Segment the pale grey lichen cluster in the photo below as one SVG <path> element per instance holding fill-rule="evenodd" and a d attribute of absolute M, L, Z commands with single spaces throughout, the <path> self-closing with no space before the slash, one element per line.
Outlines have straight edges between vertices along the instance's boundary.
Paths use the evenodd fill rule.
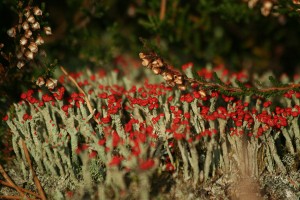
<path fill-rule="evenodd" d="M 122 109 L 111 115 L 110 130 L 107 129 L 108 125 L 104 123 L 97 124 L 93 122 L 94 112 L 90 113 L 85 103 L 80 103 L 78 108 L 74 106 L 68 109 L 68 115 L 61 109 L 65 102 L 57 100 L 54 104 L 47 101 L 43 107 L 25 102 L 15 105 L 15 117 L 10 117 L 7 123 L 13 134 L 13 148 L 16 155 L 15 163 L 22 171 L 23 179 L 31 180 L 32 176 L 29 171 L 20 140 L 24 140 L 35 165 L 35 169 L 49 198 L 64 199 L 67 190 L 80 192 L 79 198 L 89 195 L 95 199 L 118 199 L 122 198 L 143 199 L 150 199 L 151 191 L 153 177 L 159 178 L 163 173 L 170 173 L 173 180 L 180 179 L 179 184 L 188 183 L 198 194 L 191 195 L 191 199 L 197 199 L 201 192 L 209 191 L 211 196 L 215 194 L 225 195 L 224 188 L 234 180 L 245 175 L 258 179 L 268 174 L 261 182 L 263 187 L 272 192 L 280 188 L 291 195 L 298 195 L 300 181 L 299 177 L 291 179 L 297 184 L 293 190 L 280 186 L 281 181 L 274 185 L 273 180 L 281 179 L 273 176 L 276 172 L 288 177 L 292 173 L 299 173 L 300 138 L 299 133 L 299 117 L 288 116 L 288 125 L 282 129 L 266 128 L 262 136 L 256 137 L 260 128 L 265 125 L 257 118 L 255 112 L 252 116 L 254 120 L 252 127 L 248 127 L 246 122 L 236 128 L 232 120 L 217 118 L 213 120 L 207 120 L 201 112 L 201 105 L 207 106 L 209 115 L 214 113 L 220 106 L 224 106 L 228 111 L 233 113 L 239 108 L 236 102 L 221 103 L 220 97 L 211 97 L 207 100 L 194 98 L 191 102 L 181 100 L 182 91 L 170 90 L 158 97 L 159 108 L 150 109 L 146 106 L 134 105 L 131 110 Z M 89 98 L 97 112 L 104 117 L 108 114 L 107 108 L 108 100 L 99 98 L 98 94 L 105 91 L 111 94 L 108 90 L 100 89 L 98 85 L 107 86 L 120 85 L 129 91 L 135 83 L 131 82 L 126 78 L 118 78 L 116 71 L 108 75 L 90 82 L 82 87 L 86 92 L 93 90 L 94 92 L 89 94 Z M 154 133 L 157 137 L 147 137 L 145 141 L 137 144 L 140 149 L 139 156 L 132 156 L 132 150 L 135 146 L 125 129 L 126 118 L 139 120 L 132 127 L 134 131 L 144 134 L 141 130 L 142 123 L 153 128 Z M 175 106 L 184 113 L 189 113 L 190 119 L 180 115 L 182 121 L 187 120 L 189 124 L 180 124 L 174 131 L 178 134 L 183 134 L 184 138 L 178 139 L 171 130 L 176 116 L 171 110 L 171 106 Z M 271 107 L 263 108 L 261 98 L 253 99 L 246 97 L 241 100 L 250 104 L 244 108 L 245 111 L 255 108 L 259 113 L 264 112 L 271 114 Z M 289 99 L 285 98 L 281 105 L 292 107 L 299 104 L 299 99 L 294 97 Z M 92 74 L 88 72 L 78 78 L 77 82 L 84 82 Z M 207 130 L 212 131 L 216 129 L 216 133 L 195 138 Z M 117 146 L 113 146 L 114 140 L 113 131 L 117 132 L 119 139 Z M 129 106 L 130 102 L 126 95 L 122 95 L 122 103 Z M 118 164 L 111 164 L 115 157 L 122 157 Z M 24 121 L 23 117 L 25 113 L 29 113 L 32 118 Z M 141 98 L 138 91 L 134 94 L 130 94 L 132 98 Z M 75 90 L 71 84 L 65 86 L 70 92 Z M 106 139 L 106 145 L 99 145 L 100 139 Z M 88 158 L 92 152 L 97 152 L 96 158 Z M 143 162 L 149 164 L 145 171 L 141 167 Z M 157 118 L 161 113 L 165 114 L 154 123 L 153 119 Z M 81 143 L 88 144 L 87 148 L 82 150 Z M 233 134 L 234 130 L 237 133 L 244 131 L 243 135 Z M 168 166 L 173 166 L 172 172 L 168 172 Z M 173 100 L 167 101 L 169 96 L 173 96 Z M 182 197 L 178 192 L 173 190 L 176 195 Z M 207 96 L 212 93 L 207 90 Z M 252 136 L 247 135 L 251 130 Z M 207 189 L 208 185 L 214 188 Z M 60 183 L 58 187 L 52 187 Z M 141 83 L 137 88 L 142 87 Z"/>

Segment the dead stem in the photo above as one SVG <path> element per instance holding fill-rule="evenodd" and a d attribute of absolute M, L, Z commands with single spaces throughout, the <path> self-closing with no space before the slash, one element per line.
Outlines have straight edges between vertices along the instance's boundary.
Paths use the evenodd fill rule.
<path fill-rule="evenodd" d="M 166 11 L 166 1 L 168 0 L 161 0 L 160 13 L 160 19 L 161 21 L 164 20 Z"/>
<path fill-rule="evenodd" d="M 10 186 L 16 190 L 17 190 L 20 195 L 21 198 L 24 199 L 28 199 L 28 197 L 21 191 L 19 187 L 14 184 L 14 183 L 5 171 L 2 165 L 0 163 L 0 172 L 5 179 L 8 184 L 10 184 Z"/>
<path fill-rule="evenodd" d="M 32 164 L 31 162 L 29 153 L 25 143 L 23 140 L 21 140 L 22 144 L 26 159 L 29 165 L 30 169 L 31 170 L 34 181 L 40 196 L 42 200 L 46 200 L 46 196 L 42 187 L 39 180 L 36 175 L 34 170 L 33 169 Z"/>
<path fill-rule="evenodd" d="M 223 90 L 231 92 L 243 92 L 243 90 L 239 88 L 235 87 L 222 85 L 215 83 L 209 82 L 211 83 L 206 82 L 202 82 L 191 78 L 187 78 L 188 82 L 192 84 L 193 83 L 195 83 L 199 85 L 200 86 L 210 87 L 223 89 Z M 292 83 L 294 84 L 289 84 L 288 86 L 282 87 L 274 87 L 258 89 L 257 91 L 260 92 L 269 92 L 274 91 L 274 92 L 278 91 L 282 91 L 291 90 L 296 88 L 300 88 L 300 84 L 296 84 Z"/>
<path fill-rule="evenodd" d="M 0 196 L 0 199 L 10 199 L 14 200 L 18 199 L 22 199 L 22 197 L 18 196 Z"/>
<path fill-rule="evenodd" d="M 86 94 L 83 90 L 79 85 L 75 79 L 71 76 L 69 74 L 63 66 L 60 66 L 60 67 L 62 71 L 68 78 L 77 88 L 80 92 L 81 93 L 84 95 L 84 98 L 87 105 L 89 111 L 94 114 L 95 110 L 94 108 L 93 110 L 93 108 L 90 101 L 89 100 Z M 99 120 L 94 116 L 93 115 L 94 120 L 98 123 L 99 123 Z"/>
<path fill-rule="evenodd" d="M 27 190 L 23 188 L 18 187 L 20 188 L 19 189 L 23 192 L 27 193 L 34 196 L 38 198 L 41 198 L 39 195 L 31 191 Z M 11 185 L 7 182 L 0 180 L 0 184 L 1 184 L 8 187 L 12 187 L 12 185 Z"/>

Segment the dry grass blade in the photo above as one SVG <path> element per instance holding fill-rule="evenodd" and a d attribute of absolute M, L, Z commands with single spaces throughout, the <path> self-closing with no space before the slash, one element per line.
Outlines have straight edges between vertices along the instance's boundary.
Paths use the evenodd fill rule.
<path fill-rule="evenodd" d="M 95 111 L 92 106 L 91 103 L 88 98 L 86 94 L 83 90 L 78 84 L 76 80 L 71 76 L 69 74 L 63 66 L 60 66 L 61 69 L 65 76 L 67 76 L 70 81 L 76 86 L 80 93 L 82 93 L 84 96 L 85 101 L 90 112 L 90 113 L 94 113 Z M 99 121 L 95 116 L 93 117 L 96 122 L 99 123 Z"/>
<path fill-rule="evenodd" d="M 31 162 L 29 153 L 25 143 L 23 140 L 21 140 L 23 148 L 25 155 L 26 158 L 29 165 L 30 169 L 32 173 L 33 178 L 38 191 L 40 195 L 40 197 L 42 200 L 46 200 L 46 196 L 42 187 L 39 181 L 39 180 L 36 175 L 34 170 L 33 169 L 32 164 Z"/>

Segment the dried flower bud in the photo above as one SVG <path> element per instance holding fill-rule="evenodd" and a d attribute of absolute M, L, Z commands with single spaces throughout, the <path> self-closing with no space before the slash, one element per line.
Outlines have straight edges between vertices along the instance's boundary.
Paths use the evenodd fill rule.
<path fill-rule="evenodd" d="M 162 70 L 159 68 L 152 68 L 152 71 L 155 73 L 153 74 L 157 74 L 156 75 L 161 73 Z"/>
<path fill-rule="evenodd" d="M 19 60 L 20 59 L 23 57 L 23 53 L 20 51 L 19 50 L 16 54 L 16 56 Z"/>
<path fill-rule="evenodd" d="M 200 90 L 199 93 L 201 96 L 202 97 L 206 97 L 206 94 L 204 90 Z"/>
<path fill-rule="evenodd" d="M 164 74 L 163 72 L 163 78 L 167 81 L 173 80 L 173 76 L 169 73 L 165 72 Z"/>
<path fill-rule="evenodd" d="M 44 43 L 44 41 L 42 37 L 41 36 L 37 36 L 37 38 L 35 42 L 37 45 L 40 45 Z"/>
<path fill-rule="evenodd" d="M 40 29 L 40 24 L 37 22 L 36 22 L 31 25 L 31 26 L 33 30 L 37 30 Z"/>
<path fill-rule="evenodd" d="M 28 51 L 25 52 L 25 56 L 28 60 L 32 60 L 34 56 L 33 53 L 34 52 Z"/>
<path fill-rule="evenodd" d="M 39 53 L 40 56 L 43 57 L 47 57 L 47 54 L 45 50 L 40 50 Z"/>
<path fill-rule="evenodd" d="M 172 81 L 166 81 L 166 82 L 169 86 L 174 87 L 176 84 Z"/>
<path fill-rule="evenodd" d="M 267 16 L 269 15 L 273 5 L 271 1 L 265 1 L 261 9 L 261 11 L 262 15 Z"/>
<path fill-rule="evenodd" d="M 183 84 L 183 79 L 182 75 L 174 75 L 174 82 L 179 85 Z"/>
<path fill-rule="evenodd" d="M 28 22 L 32 24 L 33 23 L 35 22 L 35 19 L 33 15 L 30 15 L 27 19 Z"/>
<path fill-rule="evenodd" d="M 28 41 L 26 37 L 22 36 L 20 40 L 20 45 L 24 46 L 25 45 L 27 44 L 27 40 Z"/>
<path fill-rule="evenodd" d="M 45 81 L 43 77 L 38 77 L 37 82 L 36 80 L 36 85 L 38 85 L 40 87 L 44 85 L 45 83 Z"/>
<path fill-rule="evenodd" d="M 248 1 L 248 7 L 251 9 L 257 4 L 258 0 L 252 0 Z"/>
<path fill-rule="evenodd" d="M 157 60 L 154 60 L 152 63 L 152 65 L 157 65 L 158 64 Z"/>
<path fill-rule="evenodd" d="M 143 67 L 144 66 L 148 66 L 149 64 L 149 60 L 147 59 L 143 59 L 142 62 Z"/>
<path fill-rule="evenodd" d="M 33 10 L 34 15 L 39 16 L 43 15 L 42 14 L 42 10 L 38 7 L 34 7 Z"/>
<path fill-rule="evenodd" d="M 38 50 L 37 44 L 33 42 L 32 41 L 28 47 L 29 48 L 31 52 L 36 53 Z"/>
<path fill-rule="evenodd" d="M 11 37 L 15 37 L 16 35 L 16 31 L 15 27 L 13 27 L 7 30 L 7 32 L 8 36 Z"/>
<path fill-rule="evenodd" d="M 24 14 L 24 15 L 27 19 L 31 14 L 30 10 L 27 8 L 25 13 Z"/>
<path fill-rule="evenodd" d="M 20 70 L 25 64 L 23 61 L 18 61 L 17 66 Z"/>
<path fill-rule="evenodd" d="M 51 27 L 47 26 L 48 27 L 44 27 L 44 31 L 46 35 L 52 35 Z"/>
<path fill-rule="evenodd" d="M 159 58 L 155 61 L 157 61 L 159 67 L 162 67 L 163 65 L 163 63 L 161 59 Z"/>
<path fill-rule="evenodd" d="M 32 31 L 28 29 L 27 31 L 26 29 L 25 36 L 26 38 L 30 38 L 32 35 Z"/>
<path fill-rule="evenodd" d="M 48 79 L 47 79 L 46 83 L 46 87 L 49 89 L 54 89 L 57 85 L 57 80 L 50 78 Z"/>
<path fill-rule="evenodd" d="M 22 27 L 25 31 L 29 29 L 30 28 L 28 22 L 24 21 L 26 22 L 23 22 Z"/>
<path fill-rule="evenodd" d="M 186 86 L 184 85 L 178 85 L 178 88 L 183 91 L 184 90 L 186 90 Z"/>
<path fill-rule="evenodd" d="M 142 53 L 139 53 L 140 60 L 141 59 L 143 59 L 147 56 L 145 54 L 141 52 Z"/>
<path fill-rule="evenodd" d="M 0 43 L 0 49 L 4 47 L 4 44 L 2 43 Z"/>
<path fill-rule="evenodd" d="M 24 46 L 20 46 L 20 50 L 24 55 L 25 50 L 26 52 L 26 47 Z"/>

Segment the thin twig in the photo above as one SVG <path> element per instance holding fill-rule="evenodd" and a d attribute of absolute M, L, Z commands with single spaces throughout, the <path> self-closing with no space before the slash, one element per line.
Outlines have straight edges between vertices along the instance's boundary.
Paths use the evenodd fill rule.
<path fill-rule="evenodd" d="M 22 197 L 18 196 L 2 196 L 1 194 L 0 199 L 10 199 L 14 200 L 18 199 L 22 199 Z"/>
<path fill-rule="evenodd" d="M 14 183 L 5 171 L 2 165 L 0 163 L 0 172 L 5 179 L 8 183 L 9 185 L 10 183 L 11 187 L 18 191 L 19 195 L 20 193 L 21 198 L 26 199 L 28 199 L 26 195 L 19 189 L 19 187 L 14 184 Z"/>
<path fill-rule="evenodd" d="M 164 20 L 166 11 L 166 0 L 161 0 L 160 13 L 160 19 L 161 21 Z"/>
<path fill-rule="evenodd" d="M 190 78 L 187 78 L 188 82 L 192 83 L 196 83 L 200 86 L 211 87 L 218 89 L 218 88 L 222 89 L 226 91 L 233 92 L 242 92 L 244 91 L 240 88 L 228 86 L 217 84 L 219 83 L 207 82 L 201 82 L 201 81 Z M 258 92 L 270 92 L 275 91 L 273 92 L 280 91 L 284 91 L 291 90 L 296 88 L 300 88 L 300 84 L 298 84 L 292 83 L 287 86 L 281 87 L 271 87 L 267 88 L 257 89 Z"/>
<path fill-rule="evenodd" d="M 25 143 L 23 140 L 21 140 L 22 144 L 26 159 L 29 165 L 30 169 L 32 173 L 33 178 L 38 191 L 41 199 L 44 200 L 46 200 L 46 196 L 42 187 L 39 180 L 36 175 L 34 170 L 33 169 L 32 164 L 31 162 L 29 153 Z"/>
<path fill-rule="evenodd" d="M 152 70 L 155 74 L 159 74 L 163 76 L 163 78 L 167 81 L 168 85 L 173 86 L 177 85 L 178 89 L 185 90 L 187 86 L 194 84 L 200 86 L 203 90 L 208 89 L 213 90 L 217 90 L 232 93 L 239 93 L 247 95 L 251 95 L 254 93 L 262 94 L 266 93 L 275 92 L 273 93 L 283 92 L 291 90 L 295 90 L 300 88 L 300 83 L 296 84 L 297 83 L 292 83 L 287 85 L 275 87 L 261 88 L 260 89 L 256 88 L 246 88 L 236 87 L 229 85 L 203 81 L 192 78 L 188 78 L 186 74 L 180 71 L 175 69 L 170 65 L 165 62 L 162 58 L 153 51 L 149 53 L 145 53 L 141 52 L 139 56 L 142 60 L 142 65 Z"/>
<path fill-rule="evenodd" d="M 84 98 L 87 105 L 88 109 L 90 112 L 90 113 L 94 113 L 95 112 L 95 108 L 94 110 L 93 108 L 90 101 L 89 100 L 86 94 L 83 90 L 79 85 L 75 79 L 71 76 L 69 74 L 63 66 L 60 66 L 60 68 L 65 75 L 66 76 L 67 76 L 70 81 L 75 85 L 80 92 L 81 93 L 84 95 Z M 99 120 L 94 116 L 93 115 L 94 120 L 98 123 L 99 123 Z"/>
<path fill-rule="evenodd" d="M 38 198 L 41 198 L 39 195 L 33 192 L 20 187 L 18 188 L 23 192 L 27 193 L 34 196 Z M 4 185 L 8 187 L 12 187 L 13 189 L 12 185 L 11 185 L 7 182 L 0 180 L 0 184 Z"/>

